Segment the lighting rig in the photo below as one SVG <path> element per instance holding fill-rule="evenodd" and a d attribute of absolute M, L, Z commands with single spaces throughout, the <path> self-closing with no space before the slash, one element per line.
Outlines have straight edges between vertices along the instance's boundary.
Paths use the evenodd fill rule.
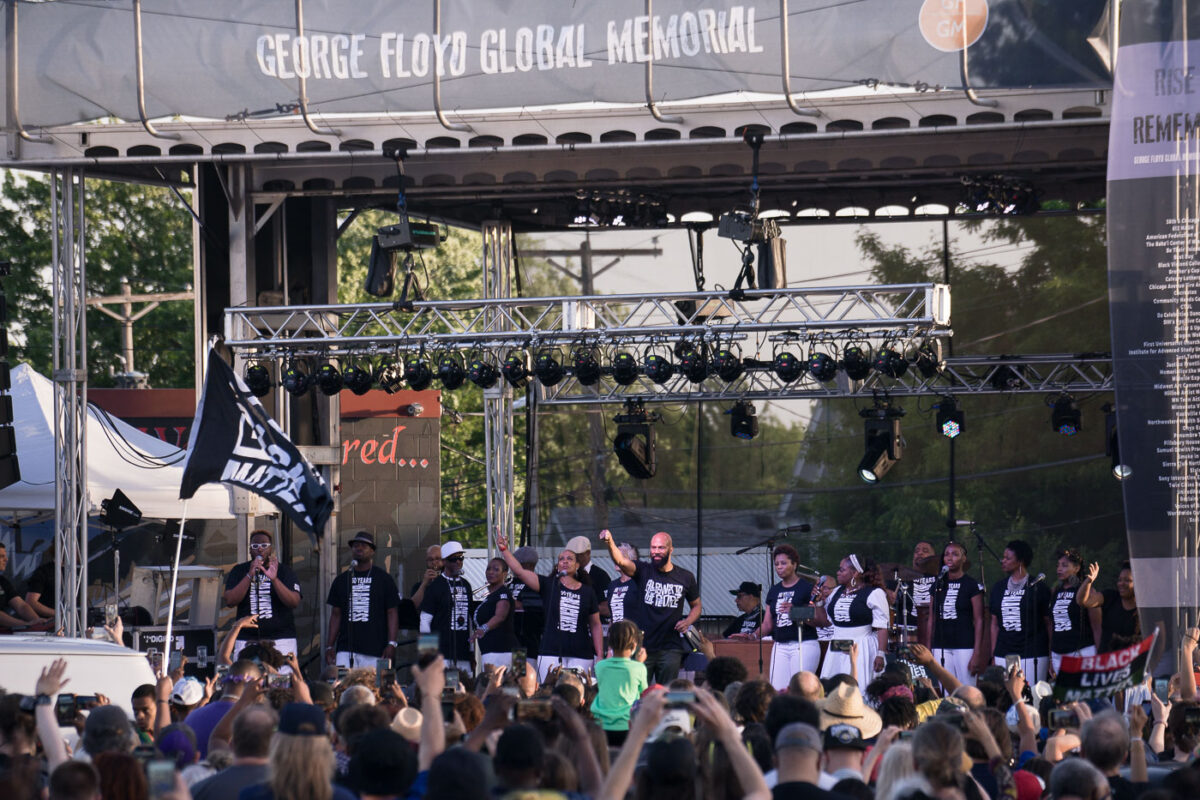
<path fill-rule="evenodd" d="M 904 443 L 900 428 L 900 419 L 905 413 L 903 409 L 890 403 L 890 401 L 877 399 L 873 408 L 860 410 L 860 415 L 864 420 L 865 453 L 858 466 L 858 475 L 866 483 L 876 483 L 902 458 Z"/>
<path fill-rule="evenodd" d="M 646 412 L 642 399 L 632 399 L 626 401 L 623 413 L 616 415 L 613 421 L 617 423 L 617 433 L 613 443 L 614 452 L 622 466 L 628 474 L 635 478 L 644 480 L 654 476 L 656 472 L 655 435 L 653 424 L 661 420 L 658 412 Z"/>

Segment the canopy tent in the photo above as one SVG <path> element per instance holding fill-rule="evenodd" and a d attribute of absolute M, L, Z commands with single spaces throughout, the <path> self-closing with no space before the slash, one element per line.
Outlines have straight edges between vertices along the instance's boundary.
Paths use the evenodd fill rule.
<path fill-rule="evenodd" d="M 184 509 L 179 494 L 185 452 L 90 405 L 88 409 L 86 507 L 89 513 L 99 513 L 101 503 L 119 489 L 141 510 L 146 519 L 179 519 Z M 22 480 L 0 491 L 0 514 L 54 512 L 56 497 L 55 481 L 54 384 L 24 363 L 11 371 L 14 424 Z M 218 483 L 202 486 L 188 503 L 188 519 L 231 519 L 229 489 Z"/>

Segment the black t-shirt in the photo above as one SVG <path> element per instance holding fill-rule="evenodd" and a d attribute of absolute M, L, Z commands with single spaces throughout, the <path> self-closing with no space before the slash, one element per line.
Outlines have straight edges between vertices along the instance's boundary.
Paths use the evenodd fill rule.
<path fill-rule="evenodd" d="M 683 601 L 687 600 L 689 604 L 696 602 L 699 597 L 695 576 L 687 570 L 675 565 L 669 572 L 661 572 L 648 562 L 641 561 L 636 563 L 636 571 L 633 577 L 640 590 L 639 622 L 644 632 L 644 645 L 647 650 L 686 650 L 681 634 L 675 630 L 675 625 L 684 618 Z"/>
<path fill-rule="evenodd" d="M 604 596 L 609 605 L 611 622 L 616 622 L 627 619 L 638 623 L 639 618 L 636 609 L 640 592 L 630 590 L 636 587 L 636 583 L 632 580 L 621 581 L 615 580 L 609 583 Z"/>
<path fill-rule="evenodd" d="M 990 611 L 1000 624 L 993 656 L 999 658 L 1013 653 L 1024 658 L 1049 657 L 1049 647 L 1044 619 L 1049 615 L 1050 593 L 1044 582 L 1040 582 L 1030 589 L 1027 581 L 1020 589 L 1010 589 L 1008 577 L 1001 579 L 994 584 L 990 597 Z"/>
<path fill-rule="evenodd" d="M 592 588 L 596 598 L 604 598 L 608 587 L 612 580 L 608 573 L 597 565 L 593 563 L 588 566 L 587 570 Z"/>
<path fill-rule="evenodd" d="M 782 602 L 790 602 L 796 605 L 807 605 L 814 587 L 810 582 L 800 579 L 792 587 L 786 587 L 781 583 L 774 584 L 769 589 L 766 600 L 766 606 L 771 609 L 773 628 L 771 635 L 775 642 L 794 642 L 802 640 L 815 640 L 817 636 L 816 627 L 804 625 L 791 619 L 789 613 L 781 612 L 778 605 Z"/>
<path fill-rule="evenodd" d="M 973 649 L 975 642 L 975 625 L 973 603 L 973 598 L 981 594 L 984 587 L 967 574 L 956 580 L 947 578 L 943 585 L 936 586 L 933 593 L 934 602 L 932 608 L 934 613 L 932 643 L 936 649 Z"/>
<path fill-rule="evenodd" d="M 827 601 L 827 613 L 835 628 L 834 638 L 840 638 L 841 634 L 835 629 L 842 628 L 857 628 L 870 626 L 882 629 L 887 627 L 886 620 L 880 625 L 876 624 L 875 608 L 882 604 L 883 612 L 886 616 L 887 605 L 886 596 L 883 589 L 865 586 L 852 593 L 847 593 L 844 586 L 838 586 L 830 595 Z M 876 597 L 876 606 L 872 607 L 870 602 L 872 597 Z"/>
<path fill-rule="evenodd" d="M 259 616 L 257 629 L 244 627 L 239 633 L 239 640 L 269 640 L 293 638 L 297 637 L 292 608 L 283 603 L 272 582 L 263 574 L 252 581 L 246 593 L 238 604 L 236 614 L 240 618 L 255 614 Z M 248 561 L 236 565 L 230 570 L 225 583 L 225 590 L 233 589 L 247 574 L 253 562 Z M 277 574 L 278 580 L 297 593 L 301 592 L 299 580 L 290 567 L 280 563 Z"/>
<path fill-rule="evenodd" d="M 39 593 L 39 602 L 49 607 L 54 605 L 56 573 L 56 563 L 52 561 L 45 561 L 31 574 L 26 586 L 26 593 Z"/>
<path fill-rule="evenodd" d="M 1051 620 L 1052 624 L 1051 643 L 1052 652 L 1060 654 L 1068 654 L 1095 644 L 1094 636 L 1087 609 L 1082 608 L 1076 601 L 1077 586 L 1060 588 L 1054 593 L 1051 606 Z"/>
<path fill-rule="evenodd" d="M 15 587 L 6 576 L 0 575 L 0 611 L 7 611 L 13 599 L 18 596 Z"/>
<path fill-rule="evenodd" d="M 1106 652 L 1119 648 L 1113 645 L 1111 641 L 1114 634 L 1129 640 L 1125 646 L 1138 636 L 1140 630 L 1138 609 L 1126 610 L 1123 606 L 1119 593 L 1114 588 L 1103 591 L 1104 602 L 1102 609 L 1102 624 L 1100 652 Z"/>
<path fill-rule="evenodd" d="M 563 585 L 557 575 L 539 575 L 539 591 L 545 611 L 545 624 L 540 649 L 541 655 L 569 658 L 590 659 L 596 656 L 590 625 L 591 615 L 598 613 L 598 603 L 591 587 L 585 584 L 576 590 L 570 590 Z"/>
<path fill-rule="evenodd" d="M 931 606 L 931 593 L 938 576 L 925 576 L 905 583 L 909 587 L 907 591 L 897 591 L 896 600 L 894 606 L 896 624 L 918 625 L 918 609 Z M 905 621 L 905 612 L 907 612 L 907 621 Z"/>
<path fill-rule="evenodd" d="M 735 634 L 753 634 L 758 628 L 761 622 L 764 605 L 760 604 L 753 609 L 737 617 L 726 627 L 722 633 L 722 638 L 728 638 Z"/>
<path fill-rule="evenodd" d="M 341 610 L 341 625 L 335 646 L 338 651 L 348 651 L 381 657 L 388 641 L 387 611 L 399 605 L 398 587 L 390 575 L 380 567 L 373 565 L 368 571 L 349 570 L 338 575 L 331 585 L 327 598 L 327 604 Z"/>
<path fill-rule="evenodd" d="M 488 594 L 484 601 L 476 607 L 473 616 L 476 628 L 486 623 L 495 615 L 499 601 L 509 601 L 509 612 L 501 623 L 493 629 L 489 629 L 479 640 L 481 653 L 495 653 L 510 652 L 517 647 L 517 640 L 514 632 L 512 591 L 505 585 Z"/>
<path fill-rule="evenodd" d="M 450 578 L 443 573 L 436 578 L 427 586 L 420 611 L 432 615 L 431 631 L 437 633 L 439 638 L 439 651 L 447 660 L 464 660 L 472 658 L 472 650 L 469 643 L 470 619 L 472 587 L 464 577 Z"/>

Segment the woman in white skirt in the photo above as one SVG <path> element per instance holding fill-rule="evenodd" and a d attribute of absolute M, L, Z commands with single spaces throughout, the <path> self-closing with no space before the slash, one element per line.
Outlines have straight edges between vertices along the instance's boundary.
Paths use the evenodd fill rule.
<path fill-rule="evenodd" d="M 773 552 L 773 565 L 780 582 L 772 585 L 768 592 L 765 605 L 767 610 L 760 627 L 749 637 L 755 639 L 771 636 L 773 641 L 770 670 L 770 682 L 778 692 L 786 689 L 793 675 L 801 671 L 816 672 L 820 658 L 820 650 L 814 618 L 799 622 L 791 618 L 792 606 L 811 606 L 815 594 L 813 584 L 800 578 L 796 571 L 799 560 L 798 552 L 787 544 L 777 546 Z"/>
<path fill-rule="evenodd" d="M 492 665 L 510 667 L 512 652 L 518 645 L 513 626 L 512 609 L 513 602 L 511 589 L 506 582 L 510 572 L 503 558 L 496 557 L 490 560 L 485 572 L 487 596 L 475 609 L 474 616 L 475 629 L 471 635 L 471 642 L 479 641 L 482 666 Z"/>
<path fill-rule="evenodd" d="M 1057 574 L 1058 582 L 1053 592 L 1050 609 L 1053 628 L 1051 632 L 1051 681 L 1057 674 L 1064 656 L 1090 656 L 1096 654 L 1101 620 L 1099 608 L 1088 608 L 1081 606 L 1076 597 L 1081 585 L 1082 558 L 1077 551 L 1066 549 L 1057 554 Z"/>
<path fill-rule="evenodd" d="M 883 589 L 864 582 L 864 572 L 873 565 L 867 559 L 851 554 L 842 560 L 835 577 L 838 587 L 830 594 L 825 607 L 816 609 L 816 625 L 833 625 L 835 631 L 821 671 L 822 678 L 840 674 L 854 674 L 848 650 L 850 643 L 857 643 L 857 680 L 861 690 L 884 668 L 890 617 L 886 594 Z"/>
<path fill-rule="evenodd" d="M 932 589 L 932 655 L 962 684 L 971 686 L 974 682 L 972 676 L 981 673 L 988 665 L 984 640 L 985 635 L 983 586 L 965 572 L 971 566 L 964 545 L 952 541 L 944 547 L 942 557 L 943 565 L 948 571 L 936 580 Z"/>

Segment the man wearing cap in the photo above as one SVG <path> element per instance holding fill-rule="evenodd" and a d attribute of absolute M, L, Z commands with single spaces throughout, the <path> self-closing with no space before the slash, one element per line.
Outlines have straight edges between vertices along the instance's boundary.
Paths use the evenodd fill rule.
<path fill-rule="evenodd" d="M 297 639 L 293 611 L 301 603 L 300 584 L 298 578 L 289 566 L 282 564 L 274 555 L 271 532 L 261 529 L 251 532 L 249 546 L 251 560 L 235 565 L 227 576 L 223 598 L 225 606 L 236 606 L 238 619 L 257 615 L 257 627 L 245 626 L 240 629 L 231 658 L 235 661 L 244 647 L 252 641 L 269 640 L 284 655 L 298 654 Z"/>
<path fill-rule="evenodd" d="M 739 637 L 750 637 L 762 622 L 761 585 L 750 581 L 743 581 L 736 590 L 730 590 L 730 594 L 734 595 L 737 608 L 743 613 L 734 620 L 722 633 L 722 638 Z"/>
<path fill-rule="evenodd" d="M 586 572 L 589 576 L 593 590 L 598 600 L 604 598 L 611 579 L 607 572 L 595 564 L 591 563 L 591 549 L 590 540 L 585 536 L 580 535 L 572 538 L 567 542 L 566 549 L 576 554 L 576 559 L 580 569 Z"/>
<path fill-rule="evenodd" d="M 328 593 L 327 603 L 330 607 L 326 653 L 326 664 L 351 668 L 374 667 L 377 658 L 394 658 L 399 626 L 399 595 L 396 583 L 387 572 L 373 563 L 375 548 L 374 537 L 368 532 L 360 530 L 349 541 L 353 557 L 350 568 L 333 580 Z"/>
<path fill-rule="evenodd" d="M 822 786 L 828 788 L 843 778 L 850 777 L 863 780 L 862 769 L 863 755 L 866 748 L 866 740 L 877 736 L 882 729 L 882 721 L 878 713 L 865 705 L 861 692 L 852 684 L 842 683 L 819 703 L 821 726 L 824 733 L 825 773 L 834 780 L 822 779 Z"/>
<path fill-rule="evenodd" d="M 784 726 L 777 735 L 774 745 L 777 763 L 778 781 L 772 791 L 773 800 L 849 800 L 844 795 L 821 788 L 821 761 L 823 750 L 823 741 L 821 733 L 811 725 L 801 722 L 794 722 Z"/>
<path fill-rule="evenodd" d="M 469 640 L 470 631 L 472 587 L 462 575 L 465 554 L 462 545 L 454 540 L 441 545 L 442 572 L 426 589 L 420 609 L 420 633 L 437 633 L 439 638 L 439 650 L 446 660 L 446 664 L 468 672 L 473 672 L 473 652 Z"/>

